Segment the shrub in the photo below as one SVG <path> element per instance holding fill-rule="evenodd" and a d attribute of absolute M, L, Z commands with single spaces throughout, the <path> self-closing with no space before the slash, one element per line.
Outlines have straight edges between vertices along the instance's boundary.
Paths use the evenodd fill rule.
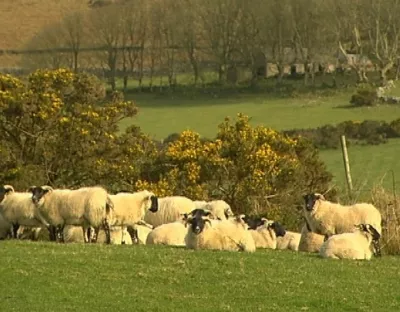
<path fill-rule="evenodd" d="M 356 92 L 356 94 L 353 94 L 350 100 L 350 103 L 355 106 L 373 106 L 377 104 L 378 102 L 378 96 L 377 92 L 374 88 L 370 87 L 362 87 L 364 88 L 359 88 Z"/>

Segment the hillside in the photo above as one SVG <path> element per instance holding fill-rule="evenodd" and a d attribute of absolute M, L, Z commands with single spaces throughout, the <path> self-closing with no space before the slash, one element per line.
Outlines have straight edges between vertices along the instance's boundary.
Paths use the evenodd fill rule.
<path fill-rule="evenodd" d="M 88 0 L 2 0 L 0 3 L 0 37 L 1 39 L 0 50 L 7 49 L 21 49 L 44 27 L 51 25 L 59 20 L 64 16 L 69 13 L 81 10 L 90 10 L 87 4 Z M 0 67 L 5 66 L 9 67 L 14 65 L 17 61 L 17 57 L 5 56 L 0 56 Z"/>

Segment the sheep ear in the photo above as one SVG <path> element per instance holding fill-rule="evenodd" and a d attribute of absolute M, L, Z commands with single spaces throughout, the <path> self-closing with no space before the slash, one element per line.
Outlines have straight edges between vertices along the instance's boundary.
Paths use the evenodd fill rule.
<path fill-rule="evenodd" d="M 13 193 L 14 191 L 14 190 L 13 186 L 9 185 L 4 185 L 5 194 Z"/>
<path fill-rule="evenodd" d="M 27 193 L 28 192 L 32 193 L 33 191 L 36 187 L 37 186 L 31 186 L 27 189 Z"/>

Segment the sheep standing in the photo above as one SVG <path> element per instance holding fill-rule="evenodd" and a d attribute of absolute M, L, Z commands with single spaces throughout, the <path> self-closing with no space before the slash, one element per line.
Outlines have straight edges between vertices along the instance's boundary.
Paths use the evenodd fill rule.
<path fill-rule="evenodd" d="M 304 225 L 301 231 L 301 235 L 298 248 L 298 251 L 309 252 L 314 253 L 319 252 L 320 248 L 322 245 L 324 241 L 324 236 L 322 235 L 311 232 L 311 230 L 307 228 L 307 225 Z"/>
<path fill-rule="evenodd" d="M 51 225 L 60 228 L 61 232 L 65 225 L 73 225 L 82 226 L 84 241 L 91 242 L 91 238 L 86 236 L 90 226 L 94 228 L 97 237 L 99 229 L 102 227 L 108 232 L 110 215 L 112 208 L 112 204 L 105 189 L 101 187 L 84 187 L 76 190 L 64 189 L 54 189 L 50 186 L 32 187 L 31 189 L 32 195 L 31 199 L 38 209 L 43 218 Z"/>
<path fill-rule="evenodd" d="M 368 224 L 356 225 L 356 230 L 351 233 L 345 233 L 332 236 L 326 241 L 322 245 L 320 249 L 320 256 L 325 258 L 342 259 L 349 259 L 370 260 L 372 256 L 371 247 L 372 240 L 373 241 L 379 240 L 380 235 L 374 227 Z"/>
<path fill-rule="evenodd" d="M 225 250 L 232 251 L 239 251 L 254 252 L 256 249 L 254 241 L 248 229 L 247 225 L 243 220 L 241 216 L 237 217 L 236 222 L 229 220 L 220 221 L 214 220 L 211 223 L 210 216 L 213 214 L 209 211 L 204 209 L 198 209 L 196 212 L 189 215 L 187 220 L 189 227 L 185 240 L 186 248 L 195 249 Z"/>
<path fill-rule="evenodd" d="M 133 193 L 119 193 L 115 195 L 110 195 L 110 198 L 113 204 L 113 208 L 112 217 L 110 223 L 113 226 L 119 226 L 123 227 L 122 233 L 123 237 L 126 232 L 125 230 L 128 226 L 130 231 L 133 226 L 133 231 L 137 232 L 136 225 L 139 224 L 147 224 L 143 220 L 145 215 L 147 212 L 153 214 L 157 212 L 159 208 L 159 201 L 155 194 L 146 190 Z M 131 235 L 132 242 L 137 239 L 136 235 Z M 120 238 L 124 242 L 124 237 Z"/>
<path fill-rule="evenodd" d="M 39 227 L 45 226 L 49 229 L 49 224 L 47 223 L 39 212 L 37 208 L 33 203 L 31 199 L 31 193 L 27 192 L 15 192 L 13 187 L 10 185 L 5 185 L 0 187 L 0 213 L 6 222 L 12 224 L 12 235 L 14 238 L 18 238 L 18 232 L 19 226 L 41 228 Z"/>
<path fill-rule="evenodd" d="M 301 237 L 301 233 L 294 232 L 290 231 L 286 231 L 286 235 L 277 237 L 277 242 L 276 249 L 282 250 L 286 249 L 296 251 L 298 251 Z"/>
<path fill-rule="evenodd" d="M 255 243 L 256 248 L 263 248 L 276 249 L 277 245 L 277 237 L 281 236 L 285 236 L 286 232 L 284 228 L 277 222 L 263 218 L 261 218 L 261 225 L 254 230 L 250 229 L 249 231 L 252 236 Z"/>
<path fill-rule="evenodd" d="M 354 224 L 370 224 L 381 236 L 382 232 L 381 225 L 382 220 L 381 215 L 377 208 L 370 204 L 364 203 L 360 203 L 349 206 L 346 206 L 331 202 L 326 200 L 323 195 L 317 193 L 304 195 L 305 202 L 304 213 L 307 223 L 313 232 L 323 235 L 325 235 L 325 240 L 331 236 L 337 234 L 352 232 Z M 381 252 L 378 240 L 373 242 L 377 253 Z"/>
<path fill-rule="evenodd" d="M 185 213 L 189 213 L 197 208 L 195 204 L 191 199 L 183 196 L 169 196 L 165 197 L 159 198 L 159 205 L 157 213 L 152 213 L 149 211 L 147 211 L 144 217 L 144 221 L 149 224 L 150 224 L 155 228 L 163 224 L 174 222 L 180 220 L 181 216 Z"/>

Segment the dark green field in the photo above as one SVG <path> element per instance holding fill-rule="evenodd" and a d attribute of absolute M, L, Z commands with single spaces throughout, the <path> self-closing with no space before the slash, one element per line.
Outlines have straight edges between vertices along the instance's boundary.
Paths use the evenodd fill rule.
<path fill-rule="evenodd" d="M 369 261 L 343 261 L 322 259 L 313 254 L 271 250 L 248 254 L 227 252 L 197 251 L 169 247 L 84 245 L 4 241 L 0 243 L 0 293 L 1 311 L 400 311 L 400 279 L 400 258 L 387 256 Z"/>

